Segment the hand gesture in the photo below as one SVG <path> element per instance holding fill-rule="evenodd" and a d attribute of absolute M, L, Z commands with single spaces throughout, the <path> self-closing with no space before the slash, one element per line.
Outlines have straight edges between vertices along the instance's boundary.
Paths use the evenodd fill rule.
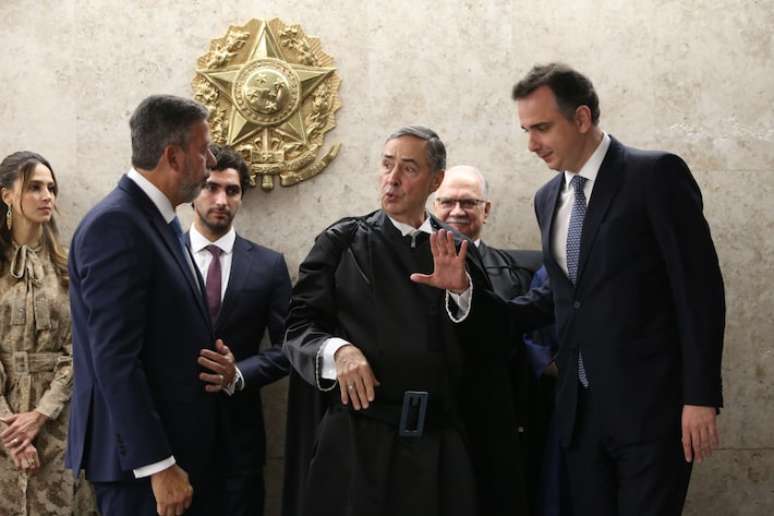
<path fill-rule="evenodd" d="M 216 352 L 209 349 L 201 349 L 198 361 L 199 365 L 213 372 L 211 373 L 200 372 L 199 379 L 206 383 L 205 388 L 206 392 L 220 392 L 233 383 L 236 375 L 235 359 L 229 348 L 225 345 L 221 339 L 216 339 Z"/>
<path fill-rule="evenodd" d="M 686 461 L 691 462 L 695 459 L 699 463 L 710 456 L 713 450 L 719 447 L 719 438 L 716 426 L 716 409 L 712 407 L 689 405 L 684 405 L 682 415 L 682 442 Z"/>
<path fill-rule="evenodd" d="M 356 410 L 368 408 L 369 402 L 373 402 L 375 398 L 374 386 L 380 385 L 364 355 L 358 348 L 350 343 L 339 348 L 334 355 L 338 380 L 341 394 L 342 404 L 346 405 L 351 401 Z"/>
<path fill-rule="evenodd" d="M 187 473 L 177 465 L 173 465 L 166 469 L 151 475 L 151 485 L 154 497 L 157 504 L 157 513 L 161 516 L 181 516 L 190 506 L 192 501 L 193 489 L 189 481 Z"/>
<path fill-rule="evenodd" d="M 33 473 L 40 468 L 40 461 L 37 450 L 32 444 L 28 444 L 24 448 L 18 449 L 18 452 L 13 452 L 11 455 L 13 459 L 15 466 L 20 470 L 27 473 Z"/>
<path fill-rule="evenodd" d="M 27 448 L 32 442 L 48 418 L 48 417 L 34 409 L 33 411 L 19 413 L 0 419 L 4 423 L 9 426 L 0 434 L 4 447 L 12 454 L 16 454 Z"/>
<path fill-rule="evenodd" d="M 458 255 L 452 233 L 441 229 L 430 236 L 430 241 L 434 265 L 434 272 L 430 275 L 415 273 L 410 276 L 411 281 L 437 288 L 448 290 L 457 294 L 461 294 L 470 286 L 465 270 L 465 261 L 468 245 L 468 240 L 463 241 Z"/>

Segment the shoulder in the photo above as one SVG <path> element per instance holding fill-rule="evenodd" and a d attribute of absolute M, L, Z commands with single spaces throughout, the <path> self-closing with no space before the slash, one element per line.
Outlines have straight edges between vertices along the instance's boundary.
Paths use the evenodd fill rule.
<path fill-rule="evenodd" d="M 375 226 L 380 210 L 378 210 L 365 215 L 345 217 L 333 223 L 318 235 L 318 239 L 324 237 L 338 243 L 350 243 L 358 231 L 367 231 Z"/>
<path fill-rule="evenodd" d="M 245 238 L 237 234 L 234 244 L 234 253 L 247 253 L 256 259 L 263 261 L 275 262 L 283 259 L 283 255 L 279 252 Z"/>
<path fill-rule="evenodd" d="M 538 203 L 543 200 L 552 192 L 558 187 L 563 178 L 563 173 L 556 173 L 553 177 L 542 186 L 538 189 L 535 195 L 535 199 Z"/>

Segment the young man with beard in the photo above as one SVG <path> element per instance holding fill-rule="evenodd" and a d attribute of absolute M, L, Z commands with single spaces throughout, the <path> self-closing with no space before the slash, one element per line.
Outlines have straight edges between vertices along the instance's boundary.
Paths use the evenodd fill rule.
<path fill-rule="evenodd" d="M 192 203 L 195 217 L 188 236 L 195 263 L 205 281 L 207 304 L 216 337 L 228 343 L 236 360 L 234 382 L 227 387 L 221 413 L 224 451 L 221 461 L 225 488 L 223 509 L 219 514 L 226 516 L 261 516 L 264 509 L 264 484 L 262 471 L 265 461 L 265 431 L 260 388 L 288 375 L 290 365 L 281 348 L 285 320 L 290 298 L 291 283 L 284 258 L 281 254 L 243 238 L 236 233 L 233 223 L 249 184 L 249 169 L 243 158 L 229 147 L 213 146 L 216 163 L 201 191 Z M 217 365 L 204 356 L 198 359 L 202 366 L 217 370 Z M 260 349 L 261 340 L 268 329 L 270 344 L 266 349 Z M 202 379 L 206 379 L 208 373 L 202 373 Z"/>

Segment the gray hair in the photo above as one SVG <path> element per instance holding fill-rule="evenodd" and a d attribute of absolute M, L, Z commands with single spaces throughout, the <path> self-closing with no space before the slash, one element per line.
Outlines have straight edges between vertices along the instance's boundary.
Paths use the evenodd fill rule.
<path fill-rule="evenodd" d="M 400 128 L 389 135 L 385 141 L 386 142 L 405 136 L 412 136 L 418 138 L 427 142 L 427 160 L 432 172 L 445 170 L 446 166 L 446 151 L 445 146 L 436 132 L 431 129 L 421 126 L 406 126 Z"/>
<path fill-rule="evenodd" d="M 485 201 L 488 200 L 488 183 L 483 175 L 478 168 L 468 165 L 457 165 L 446 170 L 446 175 L 444 180 L 456 174 L 469 174 L 475 176 L 479 181 L 481 189 L 481 193 Z"/>
<path fill-rule="evenodd" d="M 207 119 L 209 115 L 207 108 L 190 99 L 169 95 L 153 95 L 144 99 L 135 110 L 130 119 L 131 142 L 132 148 L 132 165 L 137 168 L 145 170 L 153 170 L 157 165 L 166 146 L 174 144 L 184 146 L 188 144 L 189 130 L 193 124 Z"/>

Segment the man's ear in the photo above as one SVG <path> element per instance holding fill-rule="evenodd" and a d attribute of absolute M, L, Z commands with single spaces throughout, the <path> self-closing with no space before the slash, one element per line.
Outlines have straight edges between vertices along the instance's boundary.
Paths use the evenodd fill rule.
<path fill-rule="evenodd" d="M 590 130 L 593 126 L 591 111 L 589 107 L 585 105 L 582 105 L 576 108 L 575 114 L 575 118 L 574 122 L 580 133 L 584 134 Z"/>
<path fill-rule="evenodd" d="M 491 201 L 486 201 L 484 205 L 484 216 L 482 221 L 485 225 L 490 214 L 491 209 L 492 205 Z"/>
<path fill-rule="evenodd" d="M 183 166 L 184 154 L 181 147 L 174 144 L 170 144 L 165 147 L 162 153 L 161 160 L 166 161 L 169 167 L 179 172 L 179 171 L 183 170 Z"/>
<path fill-rule="evenodd" d="M 439 188 L 443 181 L 445 174 L 445 170 L 439 170 L 433 174 L 431 185 L 431 193 L 435 192 Z"/>

